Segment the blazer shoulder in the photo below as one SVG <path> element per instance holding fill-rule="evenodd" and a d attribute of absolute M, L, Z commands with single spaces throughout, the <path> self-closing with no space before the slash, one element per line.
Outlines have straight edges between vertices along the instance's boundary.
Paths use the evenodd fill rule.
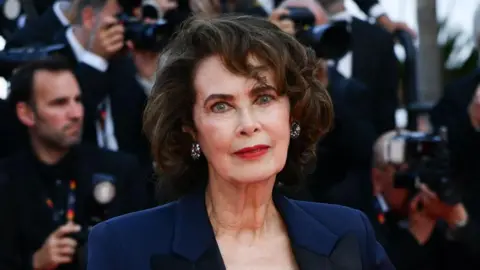
<path fill-rule="evenodd" d="M 91 230 L 88 239 L 88 269 L 116 270 L 127 269 L 147 269 L 149 265 L 136 265 L 140 262 L 144 263 L 149 262 L 152 255 L 157 253 L 170 254 L 171 244 L 173 240 L 175 209 L 178 202 L 173 202 L 162 206 L 128 214 L 110 219 L 94 226 Z"/>
<path fill-rule="evenodd" d="M 329 229 L 333 233 L 340 236 L 346 233 L 354 231 L 358 233 L 364 234 L 367 217 L 361 211 L 351 208 L 345 206 L 330 204 L 310 202 L 300 201 L 295 201 L 301 208 L 319 222 Z"/>
<path fill-rule="evenodd" d="M 127 214 L 112 218 L 96 225 L 91 230 L 89 240 L 94 240 L 94 242 L 103 242 L 107 245 L 117 245 L 121 241 L 133 247 L 137 244 L 140 246 L 149 246 L 149 242 L 153 246 L 163 245 L 162 243 L 169 244 L 173 234 L 175 213 L 177 203 L 176 201 L 161 206 Z"/>
<path fill-rule="evenodd" d="M 382 246 L 375 240 L 375 233 L 370 222 L 364 213 L 358 210 L 344 206 L 318 203 L 295 201 L 301 208 L 329 230 L 340 238 L 348 234 L 355 234 L 359 242 L 364 269 L 389 270 L 395 269 Z"/>

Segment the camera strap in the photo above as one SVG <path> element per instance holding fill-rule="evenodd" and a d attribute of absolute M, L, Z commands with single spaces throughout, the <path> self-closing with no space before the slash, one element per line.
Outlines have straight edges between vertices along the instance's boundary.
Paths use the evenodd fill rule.
<path fill-rule="evenodd" d="M 52 218 L 54 222 L 58 224 L 62 224 L 61 218 L 65 213 L 65 218 L 67 222 L 73 222 L 75 218 L 76 193 L 77 185 L 77 181 L 73 179 L 68 182 L 67 197 L 66 208 L 59 206 L 58 203 L 53 201 L 50 196 L 46 196 L 45 204 L 51 209 L 52 213 Z"/>

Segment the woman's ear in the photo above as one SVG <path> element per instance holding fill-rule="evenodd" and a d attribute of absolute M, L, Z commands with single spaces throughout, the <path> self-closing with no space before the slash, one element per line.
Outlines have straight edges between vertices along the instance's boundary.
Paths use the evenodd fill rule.
<path fill-rule="evenodd" d="M 192 138 L 193 141 L 196 141 L 196 134 L 193 128 L 189 127 L 191 126 L 184 125 L 183 127 L 182 125 L 182 131 L 189 134 Z"/>

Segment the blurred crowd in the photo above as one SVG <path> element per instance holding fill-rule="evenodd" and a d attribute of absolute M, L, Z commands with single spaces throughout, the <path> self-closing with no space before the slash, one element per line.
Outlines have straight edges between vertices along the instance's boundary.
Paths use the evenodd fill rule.
<path fill-rule="evenodd" d="M 162 48 L 175 33 L 177 27 L 192 14 L 211 16 L 232 12 L 264 17 L 314 50 L 323 66 L 318 72 L 319 79 L 327 87 L 334 105 L 334 126 L 318 144 L 316 161 L 301 187 L 277 186 L 286 196 L 296 199 L 345 205 L 364 211 L 374 226 L 378 240 L 384 247 L 397 269 L 479 269 L 480 241 L 480 200 L 476 194 L 480 172 L 480 157 L 475 154 L 480 148 L 480 69 L 476 69 L 460 80 L 449 82 L 441 99 L 428 112 L 432 128 L 429 132 L 408 129 L 399 113 L 410 104 L 400 103 L 401 69 L 394 50 L 400 32 L 415 40 L 417 34 L 404 23 L 392 21 L 377 0 L 354 0 L 369 19 L 362 20 L 350 14 L 342 0 L 65 0 L 47 3 L 35 18 L 15 17 L 16 30 L 7 39 L 6 47 L 0 54 L 0 74 L 9 80 L 8 98 L 0 101 L 0 241 L 0 269 L 84 269 L 89 229 L 103 220 L 168 202 L 177 198 L 168 186 L 162 184 L 161 173 L 152 161 L 149 142 L 141 129 L 144 107 L 154 84 L 158 65 L 169 56 L 162 54 Z M 480 11 L 473 20 L 475 29 L 480 29 Z"/>

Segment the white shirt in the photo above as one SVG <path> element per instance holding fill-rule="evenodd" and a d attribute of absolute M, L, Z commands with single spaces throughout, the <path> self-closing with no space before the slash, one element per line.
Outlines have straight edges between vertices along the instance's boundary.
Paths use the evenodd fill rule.
<path fill-rule="evenodd" d="M 381 16 L 387 13 L 386 12 L 386 11 L 380 3 L 378 3 L 371 7 L 368 13 L 369 16 L 376 19 Z"/>
<path fill-rule="evenodd" d="M 66 17 L 63 12 L 62 9 L 66 9 L 70 4 L 70 2 L 64 1 L 58 1 L 53 4 L 53 10 L 55 14 L 63 26 L 69 26 L 70 24 L 69 20 Z"/>
<path fill-rule="evenodd" d="M 105 106 L 106 114 L 104 129 L 102 129 L 100 119 L 95 123 L 96 127 L 97 142 L 98 146 L 102 148 L 106 148 L 113 151 L 118 151 L 119 147 L 114 133 L 114 124 L 111 109 L 111 105 L 110 98 L 107 96 L 103 102 Z M 66 30 L 66 37 L 69 44 L 78 62 L 82 62 L 104 73 L 108 68 L 108 62 L 101 57 L 87 50 L 80 44 L 78 40 L 73 33 L 73 29 L 71 27 Z"/>

